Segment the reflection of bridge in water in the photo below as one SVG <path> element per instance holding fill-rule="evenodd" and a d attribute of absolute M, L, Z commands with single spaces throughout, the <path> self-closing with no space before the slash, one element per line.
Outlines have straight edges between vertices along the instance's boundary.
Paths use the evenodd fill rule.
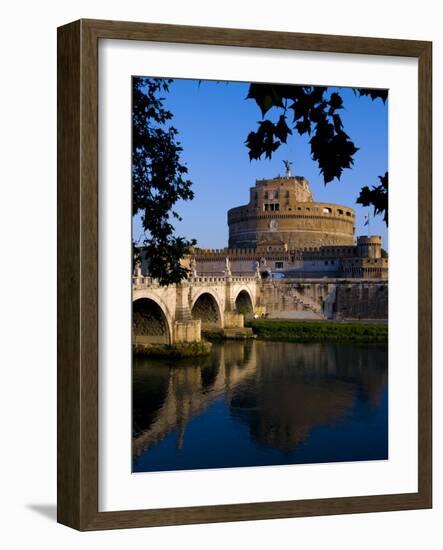
<path fill-rule="evenodd" d="M 134 370 L 134 431 L 133 454 L 139 456 L 175 431 L 177 435 L 177 447 L 181 448 L 184 444 L 186 426 L 191 419 L 201 414 L 218 400 L 223 399 L 232 418 L 247 425 L 252 438 L 261 445 L 283 451 L 291 450 L 304 441 L 313 427 L 334 424 L 347 415 L 352 408 L 357 394 L 364 395 L 368 403 L 377 403 L 387 379 L 387 349 L 374 347 L 369 356 L 364 348 L 316 344 L 300 345 L 264 342 L 230 342 L 214 347 L 212 356 L 190 366 L 169 366 L 164 362 L 138 358 Z"/>
<path fill-rule="evenodd" d="M 135 343 L 162 343 L 167 344 L 199 341 L 201 337 L 201 330 L 228 329 L 239 329 L 243 327 L 245 315 L 252 315 L 258 301 L 258 280 L 253 276 L 195 276 L 176 285 L 161 286 L 152 278 L 139 275 L 133 277 L 133 322 Z"/>
<path fill-rule="evenodd" d="M 189 420 L 203 411 L 217 399 L 223 396 L 230 401 L 232 391 L 247 377 L 254 374 L 256 363 L 256 348 L 250 345 L 215 346 L 213 357 L 199 360 L 201 366 L 186 366 L 168 367 L 150 359 L 138 358 L 134 376 L 134 403 L 137 399 L 138 385 L 143 383 L 143 374 L 150 378 L 151 371 L 156 370 L 157 376 L 163 376 L 167 378 L 163 402 L 153 416 L 152 421 L 148 429 L 143 430 L 142 426 L 137 427 L 143 431 L 135 435 L 133 450 L 134 454 L 139 455 L 177 429 L 177 447 L 182 448 L 185 426 Z M 146 384 L 152 383 L 146 379 Z M 142 401 L 139 408 L 143 407 Z"/>

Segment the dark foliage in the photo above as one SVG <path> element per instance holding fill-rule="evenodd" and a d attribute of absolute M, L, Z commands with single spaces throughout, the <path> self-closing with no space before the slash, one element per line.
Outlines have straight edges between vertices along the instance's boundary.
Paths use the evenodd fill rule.
<path fill-rule="evenodd" d="M 310 136 L 311 158 L 317 162 L 325 184 L 329 183 L 335 178 L 340 179 L 344 169 L 351 168 L 354 162 L 354 154 L 359 150 L 344 130 L 340 114 L 343 104 L 342 96 L 336 92 L 329 93 L 329 87 L 313 86 L 301 86 L 252 83 L 249 88 L 247 99 L 253 99 L 261 110 L 262 120 L 258 122 L 258 129 L 249 133 L 246 140 L 250 159 L 271 158 L 273 153 L 292 135 L 294 130 L 301 135 L 307 134 Z M 387 224 L 387 186 L 388 178 L 381 185 L 374 189 L 363 188 L 358 201 L 367 206 L 373 205 L 375 214 L 382 213 Z M 360 96 L 369 96 L 372 100 L 380 99 L 385 103 L 388 96 L 388 90 L 368 89 L 354 89 L 354 93 Z M 283 111 L 276 122 L 264 116 L 273 108 Z"/>
<path fill-rule="evenodd" d="M 387 226 L 388 224 L 388 172 L 387 171 L 384 176 L 379 176 L 380 184 L 371 188 L 364 186 L 361 190 L 357 202 L 365 206 L 373 206 L 375 215 L 379 214 L 383 215 L 384 220 Z"/>
<path fill-rule="evenodd" d="M 146 236 L 144 242 L 150 262 L 150 274 L 164 284 L 178 283 L 187 276 L 187 270 L 180 265 L 180 260 L 195 242 L 174 235 L 174 228 L 171 222 L 171 216 L 180 220 L 180 216 L 172 209 L 178 200 L 189 200 L 193 198 L 190 179 L 186 179 L 187 167 L 179 160 L 183 148 L 176 139 L 178 131 L 168 123 L 174 115 L 164 107 L 164 93 L 168 93 L 171 80 L 137 77 L 133 79 L 133 114 L 132 159 L 133 215 L 140 213 Z"/>
<path fill-rule="evenodd" d="M 368 96 L 373 100 L 377 99 L 377 98 L 381 99 L 384 103 L 386 103 L 388 96 L 388 90 L 384 89 L 364 89 L 360 88 L 358 89 L 354 89 L 354 93 L 358 94 L 360 96 Z"/>

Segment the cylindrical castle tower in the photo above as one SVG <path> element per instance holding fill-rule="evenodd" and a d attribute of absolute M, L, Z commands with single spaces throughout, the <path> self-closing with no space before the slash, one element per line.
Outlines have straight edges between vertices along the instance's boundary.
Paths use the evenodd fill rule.
<path fill-rule="evenodd" d="M 286 245 L 288 249 L 314 248 L 330 245 L 354 245 L 355 217 L 354 210 L 349 207 L 335 204 L 315 202 L 308 181 L 302 176 L 287 176 L 271 179 L 257 180 L 255 186 L 250 189 L 250 199 L 247 205 L 228 210 L 229 248 L 254 248 L 267 242 L 279 242 Z"/>
<path fill-rule="evenodd" d="M 357 238 L 357 253 L 359 257 L 364 258 L 368 258 L 375 259 L 382 258 L 381 249 L 382 241 L 381 236 L 361 236 Z"/>

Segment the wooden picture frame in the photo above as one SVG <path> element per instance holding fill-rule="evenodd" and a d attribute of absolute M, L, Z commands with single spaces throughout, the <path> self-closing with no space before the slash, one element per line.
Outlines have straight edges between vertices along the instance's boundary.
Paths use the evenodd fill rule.
<path fill-rule="evenodd" d="M 91 530 L 294 517 L 427 508 L 432 507 L 431 330 L 432 237 L 431 208 L 432 131 L 431 90 L 432 46 L 430 42 L 402 40 L 166 25 L 114 21 L 80 20 L 58 28 L 58 522 L 80 530 Z M 100 39 L 115 39 L 245 47 L 410 57 L 418 58 L 419 116 L 418 124 L 419 144 L 418 180 L 419 184 L 419 281 L 418 434 L 418 491 L 413 493 L 287 501 L 109 512 L 98 512 L 98 186 L 98 43 Z"/>

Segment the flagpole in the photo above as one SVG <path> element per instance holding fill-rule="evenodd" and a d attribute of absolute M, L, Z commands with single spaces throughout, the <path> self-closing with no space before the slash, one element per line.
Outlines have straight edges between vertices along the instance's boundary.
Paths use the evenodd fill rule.
<path fill-rule="evenodd" d="M 367 214 L 366 213 L 364 220 L 365 218 L 364 226 L 366 226 L 368 227 L 367 231 L 368 233 L 368 237 L 370 237 L 370 219 L 369 210 Z"/>

